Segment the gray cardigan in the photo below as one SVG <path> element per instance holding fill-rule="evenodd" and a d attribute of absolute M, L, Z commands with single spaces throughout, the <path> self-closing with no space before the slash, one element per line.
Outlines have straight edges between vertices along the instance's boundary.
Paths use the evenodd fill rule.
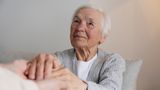
<path fill-rule="evenodd" d="M 90 70 L 88 74 L 87 81 L 86 81 L 88 85 L 88 90 L 121 90 L 122 83 L 123 77 L 123 73 L 125 70 L 125 61 L 120 55 L 103 51 L 100 49 L 98 49 L 97 56 L 97 58 L 92 65 Z M 60 52 L 56 52 L 55 54 L 63 65 L 70 70 L 76 75 L 77 75 L 77 67 L 75 63 L 74 64 L 74 60 L 77 60 L 76 57 L 74 49 L 70 49 Z"/>

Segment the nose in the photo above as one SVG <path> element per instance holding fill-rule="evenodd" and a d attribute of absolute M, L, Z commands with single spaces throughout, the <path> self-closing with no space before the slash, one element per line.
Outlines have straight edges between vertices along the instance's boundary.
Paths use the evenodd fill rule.
<path fill-rule="evenodd" d="M 85 22 L 81 22 L 81 24 L 80 22 L 77 28 L 78 31 L 85 31 L 86 27 Z"/>

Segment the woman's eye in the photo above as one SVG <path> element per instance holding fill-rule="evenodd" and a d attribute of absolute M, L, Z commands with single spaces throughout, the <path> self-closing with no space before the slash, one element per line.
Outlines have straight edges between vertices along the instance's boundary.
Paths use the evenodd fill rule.
<path fill-rule="evenodd" d="M 79 20 L 74 20 L 73 22 L 79 23 Z"/>
<path fill-rule="evenodd" d="M 89 22 L 88 25 L 88 26 L 93 28 L 95 25 L 93 22 Z"/>
<path fill-rule="evenodd" d="M 88 24 L 94 26 L 94 24 L 92 23 L 90 23 Z"/>
<path fill-rule="evenodd" d="M 95 26 L 96 25 L 92 22 L 90 22 L 87 24 L 88 28 L 93 29 Z"/>

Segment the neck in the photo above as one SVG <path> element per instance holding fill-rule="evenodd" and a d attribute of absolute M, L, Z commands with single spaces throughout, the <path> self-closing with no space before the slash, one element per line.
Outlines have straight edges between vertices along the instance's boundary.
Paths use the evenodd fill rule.
<path fill-rule="evenodd" d="M 97 52 L 98 48 L 97 47 L 95 48 L 91 48 L 90 51 L 91 52 L 87 60 L 89 60 L 95 56 Z"/>
<path fill-rule="evenodd" d="M 86 48 L 82 47 L 84 48 L 75 48 L 76 52 L 76 56 L 78 60 L 85 61 L 87 61 L 94 57 L 96 54 L 98 49 L 97 45 L 96 47 L 88 48 L 84 47 Z"/>

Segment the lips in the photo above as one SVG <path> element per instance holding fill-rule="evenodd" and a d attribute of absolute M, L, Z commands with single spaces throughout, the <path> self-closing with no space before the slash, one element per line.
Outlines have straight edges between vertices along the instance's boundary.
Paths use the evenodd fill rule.
<path fill-rule="evenodd" d="M 84 33 L 80 32 L 75 32 L 73 35 L 74 38 L 83 38 L 87 39 L 87 37 Z"/>

